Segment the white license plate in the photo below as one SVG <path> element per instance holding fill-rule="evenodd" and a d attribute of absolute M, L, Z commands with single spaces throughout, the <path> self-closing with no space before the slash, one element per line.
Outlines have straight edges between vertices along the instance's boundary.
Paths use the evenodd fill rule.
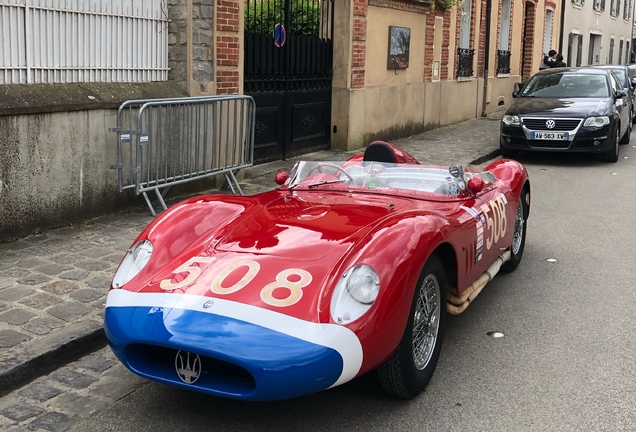
<path fill-rule="evenodd" d="M 568 140 L 569 136 L 568 133 L 540 132 L 531 132 L 531 139 L 536 140 Z"/>

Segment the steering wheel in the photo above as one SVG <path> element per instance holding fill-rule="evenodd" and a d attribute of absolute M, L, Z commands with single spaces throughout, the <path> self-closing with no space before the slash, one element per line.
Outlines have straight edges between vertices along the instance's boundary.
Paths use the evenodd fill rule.
<path fill-rule="evenodd" d="M 319 172 L 323 173 L 323 171 L 319 169 L 326 166 L 327 166 L 335 169 L 335 173 L 332 175 L 336 176 L 339 172 L 343 173 L 353 184 L 354 181 L 353 177 L 346 171 L 341 167 L 333 163 L 323 162 L 317 164 L 308 172 L 307 177 L 313 173 L 313 172 L 318 170 Z"/>

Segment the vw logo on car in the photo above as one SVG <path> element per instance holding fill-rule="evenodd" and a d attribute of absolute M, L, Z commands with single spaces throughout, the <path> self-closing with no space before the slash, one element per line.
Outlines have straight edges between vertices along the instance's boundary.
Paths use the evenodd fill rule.
<path fill-rule="evenodd" d="M 554 128 L 556 124 L 554 120 L 550 119 L 551 120 L 547 120 L 545 124 L 547 129 L 554 129 Z"/>
<path fill-rule="evenodd" d="M 201 360 L 198 354 L 195 354 L 179 350 L 176 355 L 175 360 L 175 367 L 177 374 L 183 383 L 192 384 L 197 381 L 201 374 Z"/>

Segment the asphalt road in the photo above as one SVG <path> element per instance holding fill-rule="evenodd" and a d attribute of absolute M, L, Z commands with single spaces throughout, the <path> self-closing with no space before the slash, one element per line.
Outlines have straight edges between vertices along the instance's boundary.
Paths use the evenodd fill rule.
<path fill-rule="evenodd" d="M 413 401 L 396 400 L 384 394 L 374 376 L 367 376 L 340 387 L 316 395 L 275 403 L 247 403 L 214 398 L 153 383 L 146 385 L 110 407 L 75 425 L 72 431 L 277 431 L 429 431 L 479 431 L 636 430 L 636 341 L 634 245 L 636 241 L 636 149 L 633 145 L 621 146 L 620 161 L 612 165 L 587 156 L 521 155 L 520 160 L 528 167 L 532 184 L 532 200 L 525 253 L 522 264 L 514 273 L 498 275 L 464 314 L 450 319 L 438 368 L 427 390 Z M 490 331 L 504 332 L 504 338 L 492 339 L 485 334 Z"/>

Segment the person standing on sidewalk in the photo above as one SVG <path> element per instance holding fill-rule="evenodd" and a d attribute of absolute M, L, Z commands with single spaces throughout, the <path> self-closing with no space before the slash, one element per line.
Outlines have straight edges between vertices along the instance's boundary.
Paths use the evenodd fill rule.
<path fill-rule="evenodd" d="M 556 59 L 557 51 L 556 51 L 552 49 L 548 52 L 548 55 L 544 57 L 539 67 L 539 70 L 542 70 L 551 68 L 556 67 Z"/>

